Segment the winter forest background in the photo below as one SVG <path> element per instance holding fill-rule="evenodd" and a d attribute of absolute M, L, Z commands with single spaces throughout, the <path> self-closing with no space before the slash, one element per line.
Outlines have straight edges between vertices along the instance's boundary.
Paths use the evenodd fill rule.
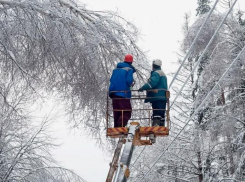
<path fill-rule="evenodd" d="M 92 11 L 80 2 L 73 0 L 0 0 L 0 116 L 0 181 L 5 182 L 19 181 L 42 182 L 50 181 L 54 182 L 71 181 L 84 182 L 85 180 L 70 170 L 60 167 L 52 156 L 50 150 L 58 144 L 50 136 L 49 126 L 55 118 L 54 114 L 40 117 L 33 111 L 45 107 L 49 101 L 55 102 L 66 111 L 65 116 L 68 125 L 72 128 L 79 128 L 97 140 L 97 144 L 107 153 L 113 152 L 116 141 L 105 137 L 105 109 L 106 95 L 112 70 L 124 57 L 129 52 L 134 55 L 135 60 L 137 87 L 143 83 L 149 75 L 151 67 L 150 62 L 147 58 L 147 53 L 142 51 L 137 42 L 140 36 L 136 27 L 122 17 L 118 13 L 105 11 Z M 245 52 L 239 54 L 245 45 L 245 26 L 244 7 L 232 11 L 228 17 L 205 53 L 205 48 L 225 14 L 234 1 L 226 0 L 220 0 L 218 6 L 222 6 L 225 11 L 221 11 L 217 8 L 209 19 L 171 88 L 171 99 L 174 99 L 183 85 L 183 90 L 171 107 L 171 131 L 168 138 L 157 139 L 157 143 L 150 147 L 137 147 L 132 160 L 130 182 L 139 180 L 149 182 L 172 181 L 176 182 L 193 181 L 245 181 L 245 60 Z M 196 16 L 194 22 L 190 24 L 190 15 L 186 14 L 183 20 L 183 39 L 180 44 L 179 58 L 178 63 L 182 62 L 213 4 L 208 0 L 197 0 Z M 156 164 L 152 168 L 153 162 L 163 154 Z M 145 174 L 152 166 L 150 173 L 145 176 Z M 189 74 L 191 78 L 184 84 Z M 169 84 L 172 77 L 174 73 L 168 78 Z"/>

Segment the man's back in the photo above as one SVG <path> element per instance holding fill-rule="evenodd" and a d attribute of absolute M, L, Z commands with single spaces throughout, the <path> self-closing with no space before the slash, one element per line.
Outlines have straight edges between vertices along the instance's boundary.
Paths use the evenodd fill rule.
<path fill-rule="evenodd" d="M 133 62 L 133 56 L 129 54 L 127 55 L 126 55 L 123 63 L 119 63 L 117 64 L 117 68 L 114 69 L 110 80 L 109 95 L 112 99 L 113 112 L 114 118 L 114 127 L 124 127 L 127 125 L 128 121 L 131 117 L 131 112 L 132 109 L 130 100 L 131 96 L 130 86 L 132 85 L 133 81 L 133 74 L 135 71 L 134 67 L 131 65 Z"/>
<path fill-rule="evenodd" d="M 128 98 L 131 98 L 130 86 L 131 86 L 133 82 L 133 78 L 134 68 L 129 64 L 125 62 L 121 63 L 119 63 L 117 64 L 117 68 L 114 69 L 110 80 L 110 84 L 109 91 L 127 91 L 125 95 L 125 92 L 113 92 L 115 95 Z M 110 93 L 110 97 L 111 95 L 113 93 Z"/>

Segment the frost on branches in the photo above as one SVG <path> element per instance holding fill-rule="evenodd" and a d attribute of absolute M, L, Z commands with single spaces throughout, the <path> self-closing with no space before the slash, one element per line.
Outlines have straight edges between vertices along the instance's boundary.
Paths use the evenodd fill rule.
<path fill-rule="evenodd" d="M 31 111 L 27 108 L 28 104 L 35 104 L 30 97 L 33 91 L 28 89 L 29 85 L 12 78 L 11 76 L 1 71 L 0 76 L 1 77 L 0 84 L 0 92 L 1 96 L 0 101 L 0 145 L 0 182 L 8 182 L 17 181 L 24 182 L 28 181 L 43 182 L 49 181 L 54 182 L 58 181 L 63 182 L 71 181 L 78 182 L 86 182 L 82 178 L 78 176 L 73 172 L 67 169 L 59 167 L 54 160 L 50 152 L 50 148 L 56 147 L 52 139 L 49 135 L 49 128 L 50 118 L 48 117 L 38 121 L 41 124 L 34 123 L 31 115 Z"/>
<path fill-rule="evenodd" d="M 24 1 L 4 0 L 0 0 L 0 24 L 1 28 L 0 43 L 0 50 L 1 70 L 6 74 L 11 75 L 13 79 L 28 83 L 30 89 L 34 90 L 33 94 L 39 94 L 43 91 L 56 94 L 56 98 L 58 98 L 65 102 L 66 106 L 66 110 L 70 115 L 70 122 L 74 127 L 85 126 L 89 133 L 93 134 L 96 138 L 100 138 L 100 130 L 104 132 L 105 124 L 105 111 L 107 90 L 109 83 L 109 78 L 112 70 L 118 62 L 123 61 L 125 54 L 130 53 L 134 55 L 136 68 L 137 66 L 143 72 L 147 66 L 144 55 L 135 43 L 138 35 L 137 29 L 129 22 L 112 12 L 94 12 L 86 9 L 84 5 L 78 6 L 75 1 L 69 0 L 28 0 Z M 140 73 L 137 73 L 138 78 L 141 78 Z"/>
<path fill-rule="evenodd" d="M 159 181 L 181 182 L 186 181 L 193 182 L 197 182 L 245 181 L 245 139 L 244 135 L 245 127 L 245 94 L 245 73 L 244 69 L 245 61 L 245 53 L 243 52 L 238 60 L 227 73 L 224 78 L 212 93 L 203 106 L 195 116 L 193 114 L 213 88 L 227 69 L 245 46 L 245 27 L 241 14 L 237 15 L 234 10 L 234 14 L 229 16 L 198 65 L 196 70 L 193 69 L 224 15 L 224 14 L 216 12 L 210 18 L 197 41 L 188 59 L 185 63 L 172 88 L 171 93 L 172 99 L 177 94 L 180 88 L 184 83 L 188 75 L 191 74 L 190 78 L 186 84 L 178 99 L 171 109 L 171 131 L 168 138 L 160 139 L 153 147 L 146 149 L 134 165 L 132 174 L 135 176 L 131 181 L 142 178 L 144 174 L 152 167 L 151 171 L 147 176 L 145 176 L 143 181 Z M 185 55 L 207 15 L 201 14 L 193 24 L 189 26 L 188 15 L 185 16 L 184 33 L 184 38 L 181 47 L 181 54 Z M 191 116 L 193 116 L 193 118 L 183 130 L 183 127 Z M 173 139 L 176 139 L 167 150 L 165 149 Z M 160 155 L 161 157 L 153 167 L 152 165 Z M 177 135 L 181 130 L 181 134 Z"/>
<path fill-rule="evenodd" d="M 147 69 L 148 65 L 143 54 L 136 44 L 138 34 L 137 30 L 132 24 L 113 12 L 96 12 L 86 9 L 85 5 L 78 5 L 76 1 L 70 0 L 0 0 L 0 75 L 1 79 L 0 90 L 1 111 L 0 132 L 0 181 L 46 181 L 52 177 L 53 181 L 67 181 L 71 180 L 78 181 L 83 181 L 67 170 L 62 170 L 57 167 L 49 168 L 53 163 L 46 149 L 52 146 L 52 142 L 45 139 L 43 126 L 32 127 L 32 119 L 28 110 L 27 105 L 35 104 L 37 100 L 43 99 L 48 95 L 55 95 L 54 99 L 61 100 L 65 107 L 71 125 L 75 127 L 81 127 L 96 138 L 101 139 L 105 128 L 105 106 L 110 74 L 118 62 L 123 61 L 125 54 L 130 53 L 134 55 L 135 65 L 142 71 L 137 73 L 137 78 L 142 79 L 142 72 Z M 35 174 L 41 174 L 42 178 Z"/>
<path fill-rule="evenodd" d="M 244 94 L 245 89 L 244 84 L 245 76 L 244 72 L 245 54 L 243 53 L 238 61 L 232 68 L 225 77 L 224 81 L 220 83 L 214 93 L 201 109 L 193 121 L 193 127 L 190 127 L 193 140 L 192 148 L 193 152 L 193 158 L 183 158 L 187 161 L 191 160 L 192 165 L 196 166 L 196 180 L 201 181 L 223 181 L 244 180 L 244 155 L 245 151 L 243 146 L 244 142 L 243 138 L 244 134 L 245 119 Z M 240 24 L 237 16 L 233 15 L 228 17 L 218 34 L 201 60 L 201 61 L 191 78 L 189 83 L 193 90 L 188 94 L 186 91 L 186 102 L 189 102 L 191 98 L 193 101 L 191 110 L 195 110 L 212 89 L 223 74 L 245 45 L 245 29 L 244 25 Z M 219 23 L 224 15 L 216 12 L 211 17 L 198 40 L 185 66 L 186 71 L 191 71 L 211 38 Z M 189 27 L 185 33 L 185 37 L 182 46 L 182 51 L 187 51 L 204 20 L 206 15 L 204 14 L 199 17 L 193 25 Z M 186 177 L 192 174 L 186 172 Z"/>

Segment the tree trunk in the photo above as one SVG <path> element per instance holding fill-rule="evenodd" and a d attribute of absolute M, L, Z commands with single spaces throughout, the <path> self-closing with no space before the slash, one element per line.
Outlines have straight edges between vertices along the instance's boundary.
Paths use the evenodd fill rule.
<path fill-rule="evenodd" d="M 198 170 L 199 176 L 198 174 L 199 180 L 199 182 L 202 182 L 203 180 L 202 168 L 201 159 L 201 152 L 199 151 L 197 152 L 198 164 Z"/>
<path fill-rule="evenodd" d="M 229 144 L 226 151 L 227 152 L 230 164 L 230 166 L 229 171 L 231 175 L 234 174 L 235 170 L 235 166 L 233 157 L 232 152 L 230 146 L 231 142 L 231 138 L 229 134 L 227 137 L 228 143 Z"/>

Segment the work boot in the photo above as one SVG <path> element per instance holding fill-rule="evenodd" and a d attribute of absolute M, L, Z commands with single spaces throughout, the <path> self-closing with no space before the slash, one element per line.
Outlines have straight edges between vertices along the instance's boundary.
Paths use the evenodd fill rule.
<path fill-rule="evenodd" d="M 152 126 L 160 126 L 161 118 L 162 120 L 161 116 L 153 116 L 153 121 Z"/>
<path fill-rule="evenodd" d="M 160 121 L 160 126 L 163 126 L 164 128 L 165 124 L 165 119 L 163 117 Z"/>
<path fill-rule="evenodd" d="M 154 134 L 149 134 L 149 138 L 151 142 L 151 143 L 155 143 L 156 142 L 156 138 L 155 138 Z"/>

